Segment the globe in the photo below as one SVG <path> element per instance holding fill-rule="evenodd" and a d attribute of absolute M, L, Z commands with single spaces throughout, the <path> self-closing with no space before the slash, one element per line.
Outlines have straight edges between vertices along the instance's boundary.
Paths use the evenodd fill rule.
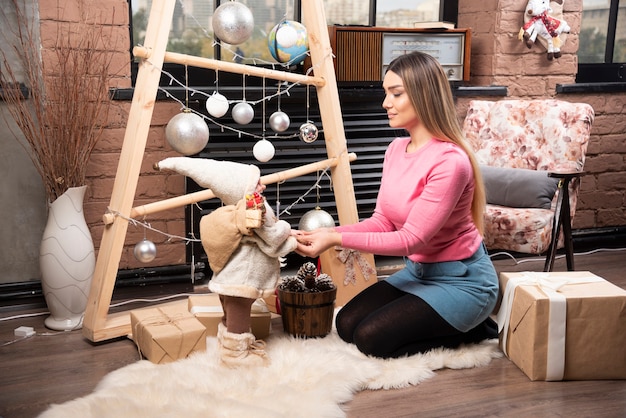
<path fill-rule="evenodd" d="M 297 21 L 285 20 L 273 27 L 268 36 L 268 47 L 271 54 L 274 59 L 281 63 L 299 64 L 304 60 L 309 49 L 307 31 L 305 27 Z"/>

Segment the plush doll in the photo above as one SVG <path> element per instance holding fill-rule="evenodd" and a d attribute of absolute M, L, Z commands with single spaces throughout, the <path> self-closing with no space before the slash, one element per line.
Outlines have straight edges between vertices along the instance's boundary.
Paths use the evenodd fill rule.
<path fill-rule="evenodd" d="M 524 24 L 519 32 L 518 38 L 524 41 L 529 50 L 533 45 L 538 35 L 541 42 L 547 48 L 547 59 L 550 60 L 561 57 L 560 47 L 563 41 L 562 34 L 569 33 L 571 29 L 567 23 L 562 18 L 562 12 L 563 0 L 554 0 L 551 2 L 548 0 L 529 0 L 525 9 Z M 552 7 L 551 3 L 556 7 Z"/>
<path fill-rule="evenodd" d="M 250 330 L 250 310 L 256 299 L 273 295 L 280 278 L 280 258 L 295 250 L 297 243 L 291 232 L 291 227 L 286 221 L 278 220 L 262 195 L 264 188 L 260 182 L 260 172 L 257 166 L 218 160 L 184 157 L 173 157 L 158 162 L 158 168 L 172 170 L 191 178 L 200 186 L 211 189 L 224 205 L 200 219 L 200 235 L 213 275 L 209 283 L 209 289 L 220 296 L 224 314 L 222 321 L 218 327 L 218 340 L 221 362 L 229 367 L 266 365 L 268 361 L 263 341 L 257 340 Z"/>

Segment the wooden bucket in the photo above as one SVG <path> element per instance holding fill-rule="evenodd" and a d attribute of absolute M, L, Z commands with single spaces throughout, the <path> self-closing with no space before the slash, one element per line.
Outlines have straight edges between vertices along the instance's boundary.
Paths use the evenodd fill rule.
<path fill-rule="evenodd" d="M 284 331 L 294 336 L 307 338 L 312 337 L 323 337 L 331 332 L 334 315 L 334 310 L 337 288 L 322 292 L 292 292 L 279 289 L 278 294 Z"/>

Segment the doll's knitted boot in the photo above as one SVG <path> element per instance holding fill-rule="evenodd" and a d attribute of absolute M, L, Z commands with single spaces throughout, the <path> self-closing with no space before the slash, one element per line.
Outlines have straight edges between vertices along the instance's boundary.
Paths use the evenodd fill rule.
<path fill-rule="evenodd" d="M 269 359 L 265 350 L 265 342 L 261 340 L 256 340 L 255 336 L 251 333 L 242 333 L 240 334 L 228 332 L 221 322 L 218 326 L 218 338 L 220 359 L 221 363 L 231 368 L 244 367 L 267 366 L 269 363 Z"/>

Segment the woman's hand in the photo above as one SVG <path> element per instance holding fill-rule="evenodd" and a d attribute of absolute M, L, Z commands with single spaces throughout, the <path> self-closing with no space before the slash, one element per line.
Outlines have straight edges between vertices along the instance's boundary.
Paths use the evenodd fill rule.
<path fill-rule="evenodd" d="M 335 231 L 334 228 L 322 228 L 311 231 L 302 231 L 298 230 L 291 232 L 298 242 L 298 245 L 295 252 L 303 256 L 314 258 L 326 250 L 332 247 L 341 245 L 341 234 Z"/>

